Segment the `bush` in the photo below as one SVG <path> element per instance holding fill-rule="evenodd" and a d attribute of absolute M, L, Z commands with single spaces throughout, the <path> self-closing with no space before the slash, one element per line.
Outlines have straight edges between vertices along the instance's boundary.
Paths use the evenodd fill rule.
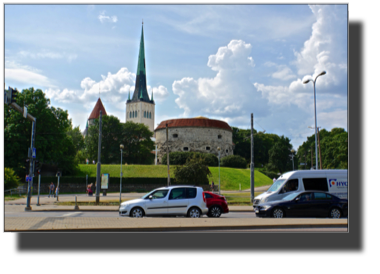
<path fill-rule="evenodd" d="M 198 157 L 197 155 L 193 155 L 192 158 L 189 158 L 184 166 L 177 165 L 174 169 L 174 173 L 176 180 L 179 184 L 192 185 L 208 185 L 209 183 L 208 177 L 212 174 L 211 173 L 203 158 Z"/>
<path fill-rule="evenodd" d="M 238 168 L 246 168 L 247 164 L 246 160 L 242 157 L 237 155 L 230 155 L 221 159 L 221 166 L 225 167 Z"/>
<path fill-rule="evenodd" d="M 19 183 L 21 180 L 15 173 L 13 169 L 5 167 L 4 172 L 4 190 L 15 188 L 17 188 Z"/>
<path fill-rule="evenodd" d="M 210 153 L 192 152 L 170 152 L 169 156 L 170 164 L 171 165 L 185 165 L 187 160 L 194 157 L 198 158 L 203 158 L 205 165 L 210 166 L 218 166 L 218 159 L 216 155 Z M 166 164 L 167 162 L 167 154 L 165 153 L 162 158 L 162 164 Z"/>

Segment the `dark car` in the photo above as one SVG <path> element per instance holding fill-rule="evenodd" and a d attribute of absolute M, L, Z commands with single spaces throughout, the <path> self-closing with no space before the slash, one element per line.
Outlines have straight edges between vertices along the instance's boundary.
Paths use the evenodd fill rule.
<path fill-rule="evenodd" d="M 208 214 L 207 212 L 208 217 L 219 217 L 222 215 L 220 214 L 228 213 L 229 211 L 227 201 L 225 197 L 211 192 L 205 191 L 204 193 L 206 200 L 206 204 L 208 208 Z"/>
<path fill-rule="evenodd" d="M 261 204 L 254 209 L 257 217 L 272 217 L 276 218 L 291 217 L 324 217 L 339 218 L 347 216 L 348 212 L 348 199 L 341 199 L 333 195 L 320 191 L 307 191 L 300 193 L 293 193 L 286 196 L 281 200 L 269 202 Z"/>

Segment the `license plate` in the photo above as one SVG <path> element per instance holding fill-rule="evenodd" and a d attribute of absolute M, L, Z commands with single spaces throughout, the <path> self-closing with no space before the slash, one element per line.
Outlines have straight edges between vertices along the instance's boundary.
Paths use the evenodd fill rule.
<path fill-rule="evenodd" d="M 257 209 L 256 208 L 255 213 L 259 213 L 259 210 Z"/>

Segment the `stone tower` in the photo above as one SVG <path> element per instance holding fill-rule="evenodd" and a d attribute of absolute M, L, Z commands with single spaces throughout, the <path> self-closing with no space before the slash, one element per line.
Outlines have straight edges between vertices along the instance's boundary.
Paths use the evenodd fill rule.
<path fill-rule="evenodd" d="M 155 104 L 153 98 L 153 91 L 150 99 L 147 91 L 146 70 L 145 54 L 144 45 L 144 40 L 143 25 L 142 28 L 140 44 L 138 61 L 136 77 L 135 89 L 131 100 L 130 95 L 128 93 L 128 99 L 126 103 L 126 122 L 131 121 L 137 123 L 142 123 L 146 125 L 152 132 L 154 131 L 155 109 Z"/>

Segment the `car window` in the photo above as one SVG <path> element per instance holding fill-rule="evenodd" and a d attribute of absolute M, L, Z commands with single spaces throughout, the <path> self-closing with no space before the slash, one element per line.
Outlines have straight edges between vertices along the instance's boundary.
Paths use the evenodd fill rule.
<path fill-rule="evenodd" d="M 302 194 L 298 197 L 300 197 L 300 201 L 303 202 L 305 202 L 313 200 L 313 194 L 311 193 L 306 193 Z"/>
<path fill-rule="evenodd" d="M 205 197 L 206 199 L 209 198 L 213 198 L 213 196 L 207 193 L 205 193 Z"/>
<path fill-rule="evenodd" d="M 314 193 L 314 199 L 317 200 L 330 200 L 331 198 L 331 196 L 324 193 Z"/>
<path fill-rule="evenodd" d="M 197 193 L 197 189 L 195 188 L 186 188 L 186 198 L 189 199 L 193 199 L 195 198 Z"/>
<path fill-rule="evenodd" d="M 284 192 L 288 192 L 295 191 L 298 189 L 298 179 L 294 179 L 287 181 L 284 187 Z"/>
<path fill-rule="evenodd" d="M 184 188 L 174 188 L 176 189 L 172 189 L 169 196 L 169 200 L 181 199 L 185 199 L 186 197 L 186 189 Z"/>
<path fill-rule="evenodd" d="M 303 183 L 306 191 L 307 190 L 313 190 L 328 191 L 328 187 L 327 180 L 326 178 L 303 178 Z"/>
<path fill-rule="evenodd" d="M 165 198 L 168 192 L 168 190 L 157 190 L 157 191 L 151 194 L 153 199 L 158 199 Z"/>

